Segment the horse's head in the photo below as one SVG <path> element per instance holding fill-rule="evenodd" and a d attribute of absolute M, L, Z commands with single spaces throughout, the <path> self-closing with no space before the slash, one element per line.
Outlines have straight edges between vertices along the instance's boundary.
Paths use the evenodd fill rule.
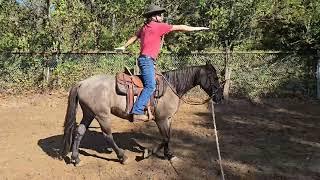
<path fill-rule="evenodd" d="M 219 103 L 222 101 L 223 95 L 223 86 L 224 85 L 220 84 L 218 76 L 216 70 L 212 64 L 206 63 L 206 65 L 200 70 L 199 79 L 199 84 L 202 89 L 210 96 L 212 96 L 212 100 L 217 103 Z"/>

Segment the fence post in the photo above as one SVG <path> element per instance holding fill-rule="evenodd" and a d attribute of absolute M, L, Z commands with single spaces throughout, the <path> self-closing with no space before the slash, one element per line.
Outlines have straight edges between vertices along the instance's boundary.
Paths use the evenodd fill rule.
<path fill-rule="evenodd" d="M 320 101 L 320 51 L 318 51 L 317 54 L 317 74 L 316 72 L 317 78 L 317 99 L 319 99 Z"/>
<path fill-rule="evenodd" d="M 223 92 L 224 99 L 228 102 L 229 98 L 230 81 L 231 73 L 231 69 L 229 65 L 230 57 L 231 57 L 230 48 L 228 47 L 226 47 L 225 65 L 225 73 L 224 77 L 225 81 Z"/>
<path fill-rule="evenodd" d="M 43 87 L 46 87 L 48 85 L 49 79 L 50 74 L 49 67 L 45 66 L 43 69 Z"/>
<path fill-rule="evenodd" d="M 48 84 L 50 79 L 50 67 L 46 67 L 46 84 Z"/>

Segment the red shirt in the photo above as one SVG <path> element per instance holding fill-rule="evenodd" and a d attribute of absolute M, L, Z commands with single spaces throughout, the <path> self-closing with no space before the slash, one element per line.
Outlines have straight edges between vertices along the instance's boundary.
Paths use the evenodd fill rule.
<path fill-rule="evenodd" d="M 136 35 L 140 40 L 140 55 L 144 55 L 152 57 L 155 61 L 160 51 L 161 41 L 161 37 L 166 34 L 172 31 L 172 25 L 170 25 L 166 23 L 160 23 L 152 21 L 149 24 L 145 25 L 138 31 Z"/>

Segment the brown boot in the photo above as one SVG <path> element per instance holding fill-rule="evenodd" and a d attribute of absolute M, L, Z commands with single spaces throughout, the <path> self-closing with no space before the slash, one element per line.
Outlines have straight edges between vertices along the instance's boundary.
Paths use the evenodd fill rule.
<path fill-rule="evenodd" d="M 147 116 L 143 114 L 139 115 L 137 114 L 133 114 L 133 121 L 148 121 L 149 120 L 148 116 Z"/>

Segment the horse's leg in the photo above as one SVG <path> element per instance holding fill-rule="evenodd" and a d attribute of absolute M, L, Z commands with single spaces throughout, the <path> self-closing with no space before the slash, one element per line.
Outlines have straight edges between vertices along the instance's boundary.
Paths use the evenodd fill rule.
<path fill-rule="evenodd" d="M 76 130 L 75 135 L 75 136 L 72 147 L 71 164 L 72 162 L 75 166 L 76 165 L 80 163 L 79 153 L 79 149 L 80 143 L 86 131 L 86 130 L 89 126 L 94 118 L 94 116 L 90 113 L 86 113 L 84 109 L 83 116 L 83 117 L 79 125 Z"/>
<path fill-rule="evenodd" d="M 120 162 L 124 164 L 127 159 L 128 159 L 126 155 L 125 157 L 124 150 L 120 148 L 119 148 L 117 144 L 115 142 L 113 138 L 112 131 L 111 133 L 111 128 L 110 115 L 106 115 L 108 116 L 98 116 L 97 119 L 101 127 L 101 129 L 105 138 L 107 142 L 112 148 L 116 153 L 118 158 L 120 161 Z"/>
<path fill-rule="evenodd" d="M 163 142 L 157 147 L 156 151 L 157 151 L 161 148 L 164 147 L 164 157 L 169 160 L 171 160 L 174 156 L 172 152 L 170 150 L 170 146 L 169 146 L 171 134 L 171 117 L 165 119 L 156 121 L 156 123 L 163 138 Z M 154 149 L 153 151 L 155 151 Z"/>

